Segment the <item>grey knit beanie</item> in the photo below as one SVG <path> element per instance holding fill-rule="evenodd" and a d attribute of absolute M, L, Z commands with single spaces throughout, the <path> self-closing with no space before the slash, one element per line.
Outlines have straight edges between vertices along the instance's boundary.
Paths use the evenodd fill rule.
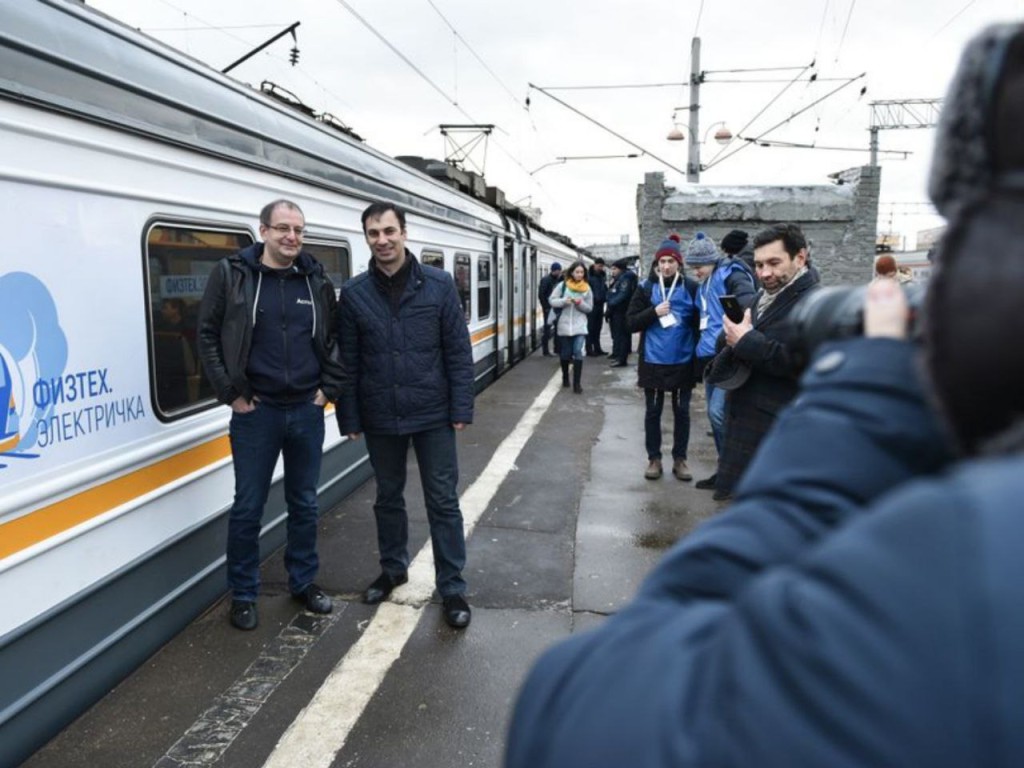
<path fill-rule="evenodd" d="M 717 263 L 722 256 L 719 252 L 713 241 L 702 232 L 697 232 L 693 240 L 688 243 L 686 251 L 685 261 L 687 265 L 692 267 L 713 264 Z"/>

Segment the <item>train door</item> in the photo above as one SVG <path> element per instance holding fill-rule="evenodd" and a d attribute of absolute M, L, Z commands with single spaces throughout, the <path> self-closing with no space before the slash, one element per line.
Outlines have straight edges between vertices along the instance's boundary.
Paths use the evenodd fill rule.
<path fill-rule="evenodd" d="M 515 322 L 514 280 L 515 240 L 506 238 L 504 255 L 503 278 L 506 310 L 504 316 L 506 346 L 505 357 L 509 366 L 515 362 L 515 345 L 516 341 Z"/>
<path fill-rule="evenodd" d="M 528 351 L 535 350 L 539 342 L 537 334 L 537 322 L 536 299 L 538 291 L 537 274 L 537 250 L 535 246 L 531 246 L 527 257 L 526 278 L 526 290 L 524 296 L 525 310 L 526 314 L 527 342 Z"/>
<path fill-rule="evenodd" d="M 499 338 L 501 321 L 501 309 L 504 303 L 501 298 L 501 281 L 497 270 L 500 263 L 500 250 L 503 238 L 495 235 L 492 239 L 491 252 L 487 259 L 489 268 L 491 305 L 490 310 L 490 324 L 493 330 L 493 334 L 490 352 L 495 362 L 495 378 L 500 372 L 501 366 L 500 362 L 501 350 Z"/>

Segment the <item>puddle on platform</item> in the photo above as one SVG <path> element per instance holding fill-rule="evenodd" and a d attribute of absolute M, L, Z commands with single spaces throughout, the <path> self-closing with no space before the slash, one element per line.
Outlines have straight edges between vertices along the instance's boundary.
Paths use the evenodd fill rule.
<path fill-rule="evenodd" d="M 675 544 L 678 539 L 677 536 L 664 533 L 653 532 L 637 533 L 632 536 L 632 541 L 637 547 L 648 549 L 665 550 Z"/>

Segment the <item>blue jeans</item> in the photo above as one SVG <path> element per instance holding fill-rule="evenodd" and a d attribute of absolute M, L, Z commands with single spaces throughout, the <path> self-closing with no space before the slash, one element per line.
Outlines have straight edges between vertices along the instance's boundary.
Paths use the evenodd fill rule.
<path fill-rule="evenodd" d="M 671 390 L 671 401 L 674 417 L 672 458 L 686 460 L 690 426 L 689 407 L 692 391 L 688 388 Z M 649 460 L 662 458 L 661 444 L 662 440 L 661 419 L 663 409 L 665 390 L 645 389 L 646 410 L 645 415 L 645 442 Z"/>
<path fill-rule="evenodd" d="M 367 449 L 377 484 L 377 494 L 374 506 L 380 562 L 383 571 L 393 576 L 405 573 L 409 565 L 408 542 L 408 517 L 404 497 L 409 442 L 413 447 L 417 460 L 431 536 L 437 591 L 443 597 L 465 594 L 466 584 L 461 574 L 466 562 L 466 549 L 462 515 L 457 494 L 458 473 L 455 432 L 451 425 L 407 435 L 366 434 Z"/>
<path fill-rule="evenodd" d="M 726 390 L 715 387 L 705 380 L 705 391 L 709 421 L 711 426 L 717 453 L 721 455 L 723 445 L 726 403 Z"/>
<path fill-rule="evenodd" d="M 560 349 L 558 349 L 560 360 L 564 361 L 573 360 L 583 360 L 584 347 L 587 335 L 577 335 L 575 336 L 559 336 Z"/>
<path fill-rule="evenodd" d="M 288 513 L 285 558 L 289 590 L 298 595 L 314 581 L 318 569 L 316 545 L 318 514 L 317 491 L 324 436 L 324 410 L 311 402 L 285 406 L 258 402 L 254 410 L 246 414 L 232 413 L 230 434 L 235 480 L 235 496 L 228 523 L 227 562 L 228 584 L 235 600 L 255 601 L 259 591 L 259 536 L 264 508 L 269 492 L 274 468 L 279 454 L 284 454 L 284 490 Z"/>

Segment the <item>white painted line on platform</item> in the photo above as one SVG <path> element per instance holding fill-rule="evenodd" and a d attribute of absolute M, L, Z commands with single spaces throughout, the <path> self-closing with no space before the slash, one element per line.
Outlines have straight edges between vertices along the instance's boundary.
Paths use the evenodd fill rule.
<path fill-rule="evenodd" d="M 310 702 L 286 731 L 265 764 L 263 768 L 328 768 L 344 745 L 351 731 L 410 637 L 434 589 L 434 572 L 431 544 L 428 540 L 410 565 L 408 583 L 392 593 L 391 600 L 380 605 L 367 629 L 325 680 Z M 502 441 L 489 463 L 460 499 L 467 540 L 506 476 L 517 468 L 515 462 L 561 387 L 560 373 L 556 373 L 526 411 L 512 432 Z"/>

